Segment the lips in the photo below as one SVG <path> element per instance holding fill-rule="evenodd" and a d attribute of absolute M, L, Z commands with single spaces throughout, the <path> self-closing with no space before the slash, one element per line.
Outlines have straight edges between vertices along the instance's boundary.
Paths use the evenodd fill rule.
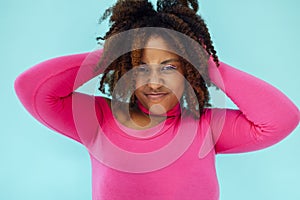
<path fill-rule="evenodd" d="M 159 101 L 163 99 L 167 94 L 168 93 L 146 93 L 145 95 L 149 100 L 154 101 Z"/>

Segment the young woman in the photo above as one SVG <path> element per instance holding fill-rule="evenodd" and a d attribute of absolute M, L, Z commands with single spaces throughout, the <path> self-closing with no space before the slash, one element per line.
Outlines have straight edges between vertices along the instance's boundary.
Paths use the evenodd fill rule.
<path fill-rule="evenodd" d="M 103 20 L 110 15 L 111 27 L 104 37 L 105 43 L 103 49 L 92 52 L 55 58 L 41 63 L 26 71 L 18 77 L 15 83 L 16 92 L 26 109 L 38 120 L 46 126 L 79 142 L 86 146 L 91 156 L 93 177 L 93 199 L 131 199 L 149 199 L 179 200 L 204 199 L 211 200 L 220 198 L 215 166 L 215 154 L 246 152 L 261 149 L 277 143 L 293 131 L 299 122 L 299 110 L 287 97 L 274 87 L 259 79 L 219 61 L 211 41 L 206 25 L 200 16 L 196 14 L 198 7 L 197 1 L 158 1 L 156 11 L 147 0 L 121 0 L 105 12 Z M 240 109 L 228 109 L 210 108 L 208 86 L 218 86 Z M 99 90 L 111 98 L 84 94 L 76 91 L 78 87 L 102 73 Z"/>

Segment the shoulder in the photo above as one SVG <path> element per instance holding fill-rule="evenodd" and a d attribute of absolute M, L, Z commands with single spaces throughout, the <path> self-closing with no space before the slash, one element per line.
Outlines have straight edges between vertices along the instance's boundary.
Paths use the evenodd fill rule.
<path fill-rule="evenodd" d="M 96 101 L 101 104 L 102 110 L 105 115 L 109 114 L 108 112 L 112 113 L 112 114 L 119 122 L 123 123 L 129 120 L 129 103 L 117 101 L 116 102 L 111 100 L 110 98 L 102 97 L 97 97 L 98 101 L 97 99 Z"/>
<path fill-rule="evenodd" d="M 205 108 L 200 118 L 200 122 L 205 121 L 210 123 L 219 122 L 224 122 L 225 120 L 229 120 L 229 118 L 236 118 L 242 115 L 242 113 L 239 109 L 225 108 Z"/>

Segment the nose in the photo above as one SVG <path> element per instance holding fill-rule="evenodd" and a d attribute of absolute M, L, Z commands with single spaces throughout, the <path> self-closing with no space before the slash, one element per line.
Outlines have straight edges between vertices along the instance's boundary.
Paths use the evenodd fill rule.
<path fill-rule="evenodd" d="M 158 73 L 153 71 L 152 74 L 151 72 L 148 78 L 147 86 L 153 89 L 157 89 L 161 87 L 162 85 L 162 80 L 158 74 L 156 74 Z"/>

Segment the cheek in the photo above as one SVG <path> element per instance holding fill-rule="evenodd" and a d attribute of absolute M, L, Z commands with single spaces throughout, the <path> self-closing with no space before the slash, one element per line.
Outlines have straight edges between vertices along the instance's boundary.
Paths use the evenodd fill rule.
<path fill-rule="evenodd" d="M 135 86 L 136 86 L 134 91 L 134 95 L 139 99 L 141 98 L 142 94 L 142 93 L 144 89 L 142 88 L 145 88 L 140 86 L 138 87 L 137 83 Z"/>
<path fill-rule="evenodd" d="M 184 77 L 181 76 L 181 77 L 175 79 L 171 81 L 170 82 L 168 85 L 169 87 L 178 98 L 181 98 L 185 89 L 185 81 Z"/>
<path fill-rule="evenodd" d="M 178 90 L 176 94 L 176 96 L 178 100 L 179 102 L 182 97 L 184 93 L 185 88 L 184 85 L 186 84 L 183 83 L 180 87 L 179 89 L 178 87 Z"/>
<path fill-rule="evenodd" d="M 135 90 L 141 90 L 142 87 L 146 84 L 144 79 L 143 81 L 141 78 L 136 78 L 134 82 L 135 82 L 134 86 L 135 84 Z"/>

